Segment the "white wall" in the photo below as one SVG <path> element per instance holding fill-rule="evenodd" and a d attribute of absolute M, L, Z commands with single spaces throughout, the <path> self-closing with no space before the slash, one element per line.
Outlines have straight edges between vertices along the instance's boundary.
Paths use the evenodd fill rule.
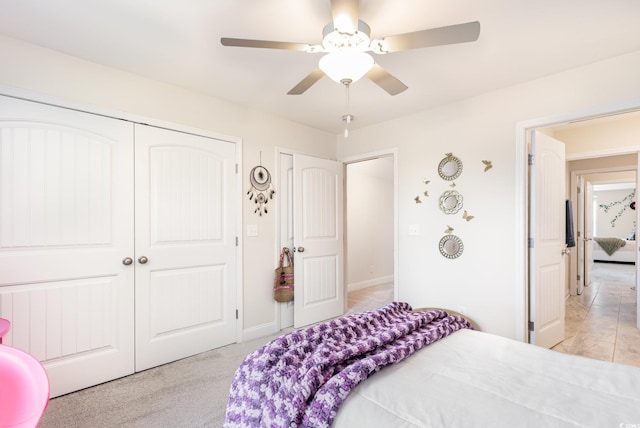
<path fill-rule="evenodd" d="M 275 211 L 258 218 L 245 195 L 249 185 L 248 178 L 250 169 L 259 163 L 262 151 L 262 164 L 274 174 L 275 147 L 285 147 L 300 152 L 335 159 L 335 136 L 258 111 L 174 86 L 103 66 L 2 36 L 0 36 L 0 56 L 3 60 L 0 69 L 0 84 L 50 96 L 59 99 L 152 118 L 241 138 L 243 150 L 242 168 L 243 186 L 242 231 L 246 230 L 246 223 L 258 224 L 259 237 L 245 237 L 243 244 L 244 269 L 243 274 L 244 307 L 243 322 L 245 330 L 257 329 L 261 331 L 275 328 L 275 305 L 272 295 L 273 269 L 277 262 L 275 254 Z"/>
<path fill-rule="evenodd" d="M 514 246 L 523 238 L 516 236 L 516 200 L 520 200 L 520 190 L 515 187 L 516 161 L 516 125 L 523 121 L 569 114 L 638 99 L 640 95 L 640 51 L 436 108 L 417 114 L 351 132 L 347 143 L 339 136 L 339 158 L 391 147 L 398 147 L 399 176 L 399 298 L 417 307 L 442 307 L 454 309 L 464 306 L 467 314 L 477 322 L 481 329 L 508 337 L 517 337 L 522 320 L 515 318 L 525 305 L 521 298 L 524 285 L 514 266 L 523 262 L 515 257 L 522 251 Z M 464 197 L 464 206 L 474 218 L 468 223 L 460 217 L 444 218 L 437 205 L 437 195 L 447 188 L 436 172 L 437 164 L 448 151 L 462 159 L 464 170 L 455 187 Z M 437 245 L 447 225 L 454 227 L 456 234 L 464 241 L 465 251 L 459 259 L 450 260 L 440 256 Z M 431 196 L 426 203 L 416 204 L 413 198 L 422 192 L 424 177 L 430 179 Z M 407 236 L 408 224 L 419 224 L 421 236 Z M 492 160 L 494 167 L 485 173 L 482 159 Z"/>
<path fill-rule="evenodd" d="M 553 137 L 565 143 L 567 159 L 571 159 L 581 154 L 597 154 L 615 147 L 617 152 L 627 152 L 640 150 L 640 113 L 634 113 L 630 115 L 619 115 L 601 120 L 572 125 L 552 133 Z"/>
<path fill-rule="evenodd" d="M 393 239 L 393 217 L 394 211 L 393 200 L 393 158 L 387 157 L 349 164 L 347 166 L 347 238 L 348 246 L 347 261 L 347 288 L 352 290 L 388 282 L 393 280 L 393 256 L 394 252 Z"/>
<path fill-rule="evenodd" d="M 601 237 L 616 237 L 622 239 L 629 237 L 635 222 L 635 211 L 629 208 L 630 202 L 635 201 L 635 197 L 630 197 L 634 189 L 620 189 L 618 190 L 612 190 L 594 191 L 594 197 L 596 213 L 596 228 L 594 232 L 594 236 Z M 607 211 L 603 205 L 610 207 Z"/>
<path fill-rule="evenodd" d="M 462 305 L 483 330 L 515 338 L 517 305 L 524 305 L 515 297 L 524 286 L 515 275 L 516 253 L 515 178 L 515 127 L 518 122 L 563 114 L 640 99 L 640 55 L 639 51 L 589 65 L 370 127 L 351 131 L 347 145 L 338 135 L 340 158 L 398 146 L 399 178 L 399 297 L 417 307 L 438 306 L 455 309 Z M 106 67 L 0 36 L 0 83 L 65 99 L 155 118 L 241 138 L 243 142 L 243 177 L 258 163 L 261 150 L 263 165 L 272 170 L 275 166 L 275 146 L 331 158 L 336 158 L 335 136 L 218 99 Z M 271 294 L 272 272 L 275 262 L 275 216 L 256 217 L 245 197 L 243 201 L 243 231 L 248 222 L 258 225 L 259 235 L 255 238 L 244 238 L 244 329 L 267 329 L 275 324 L 275 306 Z M 462 158 L 464 169 L 456 188 L 463 194 L 465 207 L 475 218 L 470 222 L 444 217 L 437 206 L 437 196 L 448 186 L 437 177 L 436 165 L 448 151 Z M 443 259 L 436 245 L 448 224 L 464 241 L 465 251 L 461 258 L 454 260 Z M 431 197 L 425 203 L 416 204 L 413 198 L 424 190 L 423 177 L 431 178 Z M 421 236 L 407 236 L 408 224 L 420 224 Z M 494 168 L 485 174 L 481 159 L 493 160 Z"/>

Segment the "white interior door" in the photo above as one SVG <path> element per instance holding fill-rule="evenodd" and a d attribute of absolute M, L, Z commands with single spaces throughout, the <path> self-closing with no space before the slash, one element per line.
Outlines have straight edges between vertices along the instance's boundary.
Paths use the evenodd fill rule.
<path fill-rule="evenodd" d="M 584 207 L 585 234 L 583 240 L 585 245 L 584 266 L 584 285 L 587 286 L 591 283 L 591 273 L 594 261 L 593 256 L 593 244 L 594 246 L 593 235 L 594 212 L 593 209 L 594 205 L 593 194 L 593 184 L 586 180 L 584 187 L 585 202 Z"/>
<path fill-rule="evenodd" d="M 295 326 L 299 327 L 342 315 L 344 310 L 343 223 L 343 163 L 301 155 L 294 155 L 293 163 L 294 211 L 294 236 L 296 251 L 294 255 L 294 275 L 295 281 L 294 310 Z"/>
<path fill-rule="evenodd" d="M 565 152 L 563 143 L 537 131 L 532 134 L 531 149 L 535 159 L 530 168 L 530 235 L 533 239 L 533 246 L 530 250 L 530 311 L 529 318 L 533 325 L 530 335 L 530 342 L 540 346 L 550 348 L 564 339 L 565 294 L 565 258 L 563 252 L 565 245 L 565 202 L 566 196 L 565 173 Z"/>
<path fill-rule="evenodd" d="M 204 137 L 137 124 L 135 145 L 136 167 L 135 181 L 136 195 L 136 370 L 141 370 L 225 345 L 236 341 L 236 274 L 235 151 L 235 144 Z"/>
<path fill-rule="evenodd" d="M 123 259 L 133 256 L 133 125 L 126 122 L 57 107 L 0 96 L 0 315 L 13 323 L 4 343 L 27 351 L 43 362 L 49 376 L 52 396 L 64 394 L 132 373 L 134 348 L 133 265 L 123 265 Z"/>

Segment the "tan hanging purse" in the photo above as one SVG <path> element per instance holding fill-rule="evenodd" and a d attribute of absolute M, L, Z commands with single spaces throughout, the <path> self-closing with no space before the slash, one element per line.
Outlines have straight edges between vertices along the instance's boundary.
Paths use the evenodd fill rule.
<path fill-rule="evenodd" d="M 293 261 L 289 249 L 285 247 L 282 249 L 279 261 L 279 267 L 275 269 L 274 288 L 274 299 L 279 302 L 285 302 L 292 301 L 294 297 L 294 270 Z M 284 266 L 284 261 L 285 255 L 288 262 L 288 266 Z"/>

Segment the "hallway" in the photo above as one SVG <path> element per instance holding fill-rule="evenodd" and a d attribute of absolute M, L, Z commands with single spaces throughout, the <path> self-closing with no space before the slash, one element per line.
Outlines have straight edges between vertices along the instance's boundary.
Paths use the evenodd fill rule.
<path fill-rule="evenodd" d="M 592 272 L 592 283 L 584 289 L 583 295 L 569 296 L 566 302 L 565 327 L 565 340 L 551 349 L 561 352 L 640 367 L 640 330 L 636 328 L 636 292 L 634 288 L 635 266 L 631 264 L 603 263 L 595 263 Z"/>

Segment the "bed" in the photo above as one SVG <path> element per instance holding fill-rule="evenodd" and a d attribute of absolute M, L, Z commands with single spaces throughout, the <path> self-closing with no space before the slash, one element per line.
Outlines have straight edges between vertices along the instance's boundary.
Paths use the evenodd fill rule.
<path fill-rule="evenodd" d="M 230 391 L 225 427 L 254 426 L 414 427 L 517 426 L 544 427 L 621 426 L 640 423 L 640 368 L 568 355 L 474 330 L 469 321 L 441 310 L 413 312 L 407 303 L 395 302 L 380 309 L 340 318 L 347 321 L 331 325 L 323 323 L 310 333 L 307 329 L 286 334 L 248 356 L 236 372 Z M 384 336 L 390 339 L 377 351 L 366 351 L 363 360 L 348 350 L 360 349 L 361 343 L 378 342 L 378 331 L 385 331 Z M 359 320 L 373 318 L 372 338 L 360 335 Z M 324 339 L 346 326 L 338 336 L 347 336 L 345 343 L 336 347 L 336 343 Z M 343 353 L 348 356 L 332 369 L 325 364 L 326 359 Z M 427 337 L 423 344 L 405 338 L 421 331 Z M 395 351 L 393 339 L 401 340 L 403 346 L 400 352 Z M 379 319 L 380 311 L 402 315 Z M 280 353 L 285 348 L 302 350 L 301 354 Z M 405 327 L 420 324 L 414 331 Z M 304 364 L 297 360 L 296 354 L 302 356 Z M 272 363 L 253 366 L 258 361 Z M 397 326 L 396 319 L 403 319 Z"/>
<path fill-rule="evenodd" d="M 617 238 L 601 238 L 595 237 L 592 242 L 591 240 L 593 261 L 626 263 L 635 263 L 635 256 L 637 249 L 637 241 L 633 240 L 624 240 Z M 615 240 L 616 240 L 624 244 L 618 248 L 614 245 L 609 251 L 614 250 L 611 255 L 605 250 L 606 246 L 612 244 L 610 243 Z"/>

